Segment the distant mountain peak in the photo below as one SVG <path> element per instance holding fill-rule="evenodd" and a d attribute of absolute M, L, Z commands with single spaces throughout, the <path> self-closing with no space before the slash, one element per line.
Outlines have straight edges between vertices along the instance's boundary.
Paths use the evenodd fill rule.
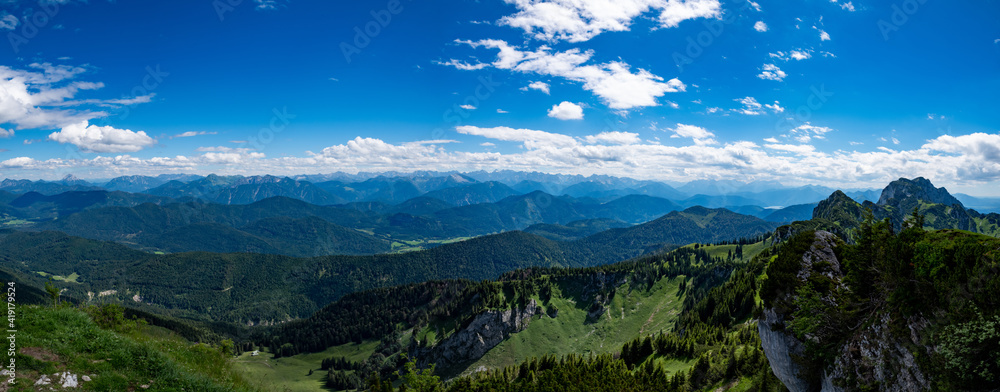
<path fill-rule="evenodd" d="M 914 179 L 901 178 L 892 182 L 884 188 L 877 204 L 881 206 L 897 205 L 906 200 L 920 200 L 926 202 L 938 204 L 951 205 L 963 205 L 960 201 L 953 196 L 943 187 L 939 188 L 935 187 L 928 179 L 922 177 L 918 177 Z"/>

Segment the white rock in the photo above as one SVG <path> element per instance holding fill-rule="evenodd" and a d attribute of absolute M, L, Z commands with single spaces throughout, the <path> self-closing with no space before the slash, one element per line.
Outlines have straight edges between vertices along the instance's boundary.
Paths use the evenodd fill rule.
<path fill-rule="evenodd" d="M 62 388 L 75 388 L 79 386 L 77 375 L 67 372 L 59 374 Z"/>
<path fill-rule="evenodd" d="M 42 375 L 35 383 L 34 385 L 49 385 L 51 382 L 48 377 L 47 375 Z"/>
<path fill-rule="evenodd" d="M 82 381 L 87 382 L 91 381 L 91 378 L 89 377 L 90 376 L 85 375 L 81 376 Z"/>

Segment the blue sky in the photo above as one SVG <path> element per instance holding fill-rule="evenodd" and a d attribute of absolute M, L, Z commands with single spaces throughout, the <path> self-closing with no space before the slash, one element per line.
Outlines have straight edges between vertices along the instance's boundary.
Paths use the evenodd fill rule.
<path fill-rule="evenodd" d="M 698 179 L 776 180 L 788 184 L 819 184 L 848 187 L 881 186 L 894 178 L 924 176 L 953 189 L 977 195 L 1000 195 L 1000 116 L 995 114 L 1000 88 L 1000 2 L 913 0 L 890 1 L 552 0 L 507 0 L 434 2 L 417 0 L 340 2 L 292 0 L 104 1 L 49 0 L 0 2 L 0 134 L 0 177 L 50 179 L 72 174 L 85 178 L 164 173 L 291 174 L 393 170 L 529 170 L 576 174 L 604 174 L 681 182 Z"/>

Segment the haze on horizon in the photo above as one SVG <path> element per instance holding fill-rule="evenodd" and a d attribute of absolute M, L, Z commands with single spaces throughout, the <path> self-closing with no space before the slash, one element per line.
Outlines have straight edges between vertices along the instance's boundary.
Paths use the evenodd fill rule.
<path fill-rule="evenodd" d="M 135 0 L 37 0 L 0 3 L 0 89 L 0 178 L 58 179 L 70 174 L 85 179 L 169 173 L 290 175 L 341 172 L 507 170 L 586 175 L 598 174 L 679 183 L 702 179 L 761 181 L 849 188 L 880 188 L 896 178 L 925 177 L 951 191 L 1000 197 L 1000 116 L 994 114 L 1000 88 L 1000 3 L 838 0 L 811 2 L 689 0 L 567 1 L 500 0 L 479 2 L 366 1 L 347 4 L 301 0 L 181 1 L 152 3 Z"/>

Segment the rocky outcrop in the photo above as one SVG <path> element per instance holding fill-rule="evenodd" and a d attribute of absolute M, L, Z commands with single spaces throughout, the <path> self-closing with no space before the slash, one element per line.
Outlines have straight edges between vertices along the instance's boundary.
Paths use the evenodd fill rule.
<path fill-rule="evenodd" d="M 884 315 L 869 327 L 861 330 L 842 346 L 832 365 L 824 376 L 822 386 L 823 391 L 836 391 L 853 390 L 855 385 L 878 385 L 880 391 L 900 392 L 930 390 L 930 385 L 926 377 L 917 364 L 915 356 L 904 346 L 904 342 L 889 333 L 890 316 Z M 924 324 L 916 320 L 908 320 L 911 333 L 912 344 L 916 344 L 917 335 Z M 846 380 L 853 380 L 850 384 Z"/>
<path fill-rule="evenodd" d="M 903 178 L 894 181 L 884 188 L 879 200 L 877 204 L 881 206 L 894 205 L 906 200 L 920 200 L 931 203 L 939 204 L 943 204 L 947 206 L 956 205 L 962 206 L 961 202 L 950 194 L 945 188 L 937 188 L 928 180 L 922 177 L 919 177 L 911 180 Z"/>
<path fill-rule="evenodd" d="M 926 321 L 916 318 L 904 321 L 910 332 L 909 336 L 901 337 L 891 334 L 889 325 L 893 321 L 887 313 L 875 313 L 853 330 L 836 350 L 834 360 L 822 369 L 822 374 L 804 374 L 806 343 L 785 323 L 797 309 L 765 308 L 758 325 L 763 350 L 775 375 L 791 392 L 808 391 L 838 392 L 858 390 L 861 385 L 876 386 L 879 391 L 923 391 L 931 388 L 927 377 L 917 364 L 915 355 L 906 347 L 919 347 Z M 817 231 L 812 245 L 802 256 L 796 278 L 803 282 L 821 275 L 832 280 L 834 285 L 840 289 L 846 289 L 842 282 L 843 274 L 835 250 L 839 243 L 838 238 L 829 232 Z M 820 299 L 831 308 L 837 307 L 837 299 L 829 294 Z M 794 304 L 794 294 L 786 294 L 781 304 Z M 804 338 L 822 344 L 820 338 L 807 334 Z"/>
<path fill-rule="evenodd" d="M 801 356 L 804 351 L 804 345 L 789 333 L 784 330 L 783 317 L 772 309 L 765 309 L 763 318 L 758 323 L 758 330 L 764 352 L 776 377 L 787 387 L 790 392 L 805 392 L 809 390 L 809 383 L 799 377 L 801 367 L 793 361 L 792 356 Z"/>
<path fill-rule="evenodd" d="M 438 368 L 447 369 L 477 360 L 512 334 L 524 330 L 531 321 L 532 317 L 544 313 L 533 298 L 521 309 L 510 309 L 502 311 L 487 311 L 480 314 L 466 327 L 432 347 L 417 349 L 415 353 L 421 365 L 436 364 Z"/>

